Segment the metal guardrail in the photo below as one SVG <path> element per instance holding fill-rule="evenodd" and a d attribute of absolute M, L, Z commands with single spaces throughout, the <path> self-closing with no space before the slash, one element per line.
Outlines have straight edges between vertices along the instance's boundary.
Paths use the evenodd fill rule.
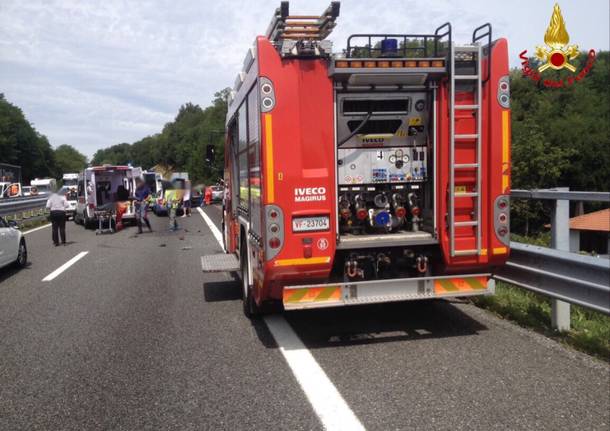
<path fill-rule="evenodd" d="M 570 191 L 563 188 L 556 189 L 515 190 L 511 190 L 511 197 L 521 199 L 561 200 L 576 201 L 587 201 L 606 202 L 610 203 L 610 192 L 597 192 L 575 191 Z"/>
<path fill-rule="evenodd" d="M 517 285 L 546 296 L 595 310 L 610 315 L 610 260 L 537 246 L 529 245 L 511 241 L 511 255 L 508 263 L 494 273 L 494 278 Z"/>
<path fill-rule="evenodd" d="M 4 201 L 5 200 L 0 201 L 0 216 L 19 222 L 45 216 L 47 214 L 46 207 L 47 197 L 36 197 L 38 198 L 33 198 L 14 200 L 12 199 Z"/>
<path fill-rule="evenodd" d="M 529 245 L 517 242 L 511 242 L 511 254 L 509 260 L 505 266 L 495 271 L 494 278 L 505 281 L 552 298 L 552 326 L 560 330 L 570 330 L 570 304 L 577 304 L 610 315 L 610 260 L 570 252 L 569 229 L 569 201 L 583 201 L 610 202 L 610 192 L 593 192 L 571 191 L 567 188 L 556 189 L 528 190 L 511 190 L 511 198 L 550 200 L 554 201 L 551 219 L 551 248 Z"/>

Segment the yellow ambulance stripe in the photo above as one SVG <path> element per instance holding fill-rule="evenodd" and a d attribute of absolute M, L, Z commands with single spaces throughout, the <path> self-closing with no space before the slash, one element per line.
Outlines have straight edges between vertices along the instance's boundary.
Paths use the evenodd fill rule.
<path fill-rule="evenodd" d="M 265 147 L 266 169 L 267 200 L 267 203 L 274 203 L 274 176 L 273 153 L 272 123 L 272 118 L 271 114 L 266 113 L 268 114 L 264 114 L 265 134 Z"/>

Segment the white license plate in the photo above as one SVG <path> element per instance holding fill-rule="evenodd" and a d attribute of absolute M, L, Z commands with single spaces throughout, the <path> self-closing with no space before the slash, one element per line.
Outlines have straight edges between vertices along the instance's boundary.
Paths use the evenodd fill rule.
<path fill-rule="evenodd" d="M 329 217 L 325 216 L 321 216 L 319 217 L 305 217 L 293 218 L 292 223 L 293 231 L 296 232 L 310 231 L 314 231 L 329 230 Z"/>

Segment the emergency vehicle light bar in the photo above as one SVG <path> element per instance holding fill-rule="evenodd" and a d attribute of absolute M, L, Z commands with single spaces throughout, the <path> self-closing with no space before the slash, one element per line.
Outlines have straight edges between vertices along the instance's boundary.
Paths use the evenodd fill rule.
<path fill-rule="evenodd" d="M 414 58 L 443 57 L 449 54 L 452 38 L 452 32 L 450 23 L 445 23 L 437 28 L 434 34 L 357 34 L 351 35 L 348 39 L 345 54 L 346 58 L 375 58 L 379 57 Z"/>

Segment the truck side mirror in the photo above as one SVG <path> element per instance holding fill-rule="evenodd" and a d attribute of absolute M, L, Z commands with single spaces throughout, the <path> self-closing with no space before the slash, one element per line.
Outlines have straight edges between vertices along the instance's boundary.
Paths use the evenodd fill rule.
<path fill-rule="evenodd" d="M 215 157 L 215 150 L 213 145 L 212 144 L 208 144 L 206 147 L 206 162 L 212 164 L 214 163 Z"/>

